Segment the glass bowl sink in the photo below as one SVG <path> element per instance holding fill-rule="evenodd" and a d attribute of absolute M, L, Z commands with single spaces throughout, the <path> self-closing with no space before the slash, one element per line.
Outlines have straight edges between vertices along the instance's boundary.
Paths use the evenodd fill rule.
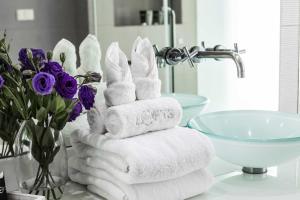
<path fill-rule="evenodd" d="M 296 158 L 300 155 L 300 116 L 296 114 L 291 114 L 272 111 L 238 110 L 240 111 L 226 111 L 216 112 L 199 115 L 190 120 L 187 127 L 195 129 L 209 136 L 212 141 L 213 142 L 218 156 L 223 159 L 237 165 L 243 166 L 243 171 L 247 173 L 262 173 L 266 172 L 266 168 L 277 165 Z"/>
<path fill-rule="evenodd" d="M 202 96 L 187 94 L 173 93 L 169 93 L 171 94 L 163 94 L 162 96 L 168 97 L 172 97 L 176 99 L 181 105 L 183 109 L 183 114 L 180 126 L 187 126 L 188 121 L 193 117 L 197 116 L 199 114 L 203 111 L 205 107 L 209 102 L 208 98 Z"/>

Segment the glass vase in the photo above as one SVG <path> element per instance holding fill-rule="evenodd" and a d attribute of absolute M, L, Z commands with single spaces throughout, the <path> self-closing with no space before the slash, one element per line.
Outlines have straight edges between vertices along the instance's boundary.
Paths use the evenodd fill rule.
<path fill-rule="evenodd" d="M 10 116 L 1 112 L 0 113 L 0 159 L 7 159 L 5 158 L 13 157 L 15 153 L 14 150 L 14 146 L 16 137 L 20 127 L 20 124 L 17 118 Z"/>
<path fill-rule="evenodd" d="M 16 170 L 19 188 L 24 192 L 31 194 L 41 195 L 45 196 L 49 200 L 56 200 L 62 197 L 64 186 L 68 179 L 67 154 L 63 138 L 61 132 L 48 127 L 42 126 L 32 120 L 22 122 L 16 141 L 16 151 L 15 151 L 17 158 Z"/>

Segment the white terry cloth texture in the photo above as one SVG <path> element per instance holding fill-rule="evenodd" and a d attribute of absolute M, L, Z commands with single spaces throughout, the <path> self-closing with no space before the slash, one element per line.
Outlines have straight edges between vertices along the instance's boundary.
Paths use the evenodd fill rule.
<path fill-rule="evenodd" d="M 96 36 L 91 34 L 88 34 L 86 38 L 82 41 L 79 47 L 80 65 L 78 69 L 78 74 L 83 75 L 84 75 L 88 72 L 93 72 L 100 73 L 101 77 L 103 74 L 100 63 L 101 59 L 101 49 L 100 44 Z"/>
<path fill-rule="evenodd" d="M 106 83 L 102 82 L 95 84 L 92 85 L 97 88 L 97 93 L 95 99 L 94 107 L 87 111 L 87 120 L 90 128 L 90 132 L 92 133 L 99 134 L 104 134 L 107 132 L 105 127 L 104 120 L 104 116 L 107 109 L 107 105 L 105 104 L 104 91 L 106 88 Z"/>
<path fill-rule="evenodd" d="M 90 109 L 87 113 L 87 120 L 89 124 L 90 130 L 91 133 L 100 134 L 104 134 L 107 132 L 106 129 L 104 122 L 104 116 L 107 109 L 107 105 L 103 102 L 104 103 L 99 102 L 95 102 L 95 103 L 94 107 Z"/>
<path fill-rule="evenodd" d="M 104 120 L 106 128 L 108 132 L 107 135 L 113 138 L 125 138 L 134 136 L 146 133 L 151 131 L 155 131 L 173 128 L 179 124 L 181 120 L 182 114 L 182 110 L 181 106 L 176 99 L 167 97 L 162 97 L 160 98 L 145 100 L 136 101 L 132 103 L 128 104 L 120 105 L 111 107 L 107 109 Z"/>
<path fill-rule="evenodd" d="M 77 60 L 76 49 L 72 42 L 66 39 L 61 39 L 56 45 L 53 50 L 53 55 L 52 60 L 62 64 L 60 57 L 61 53 L 64 53 L 65 55 L 65 62 L 63 63 L 63 67 L 66 72 L 73 76 L 77 75 L 77 66 L 76 62 Z"/>
<path fill-rule="evenodd" d="M 134 102 L 136 99 L 135 90 L 135 86 L 132 80 L 132 77 L 127 58 L 123 51 L 119 47 L 118 43 L 114 41 L 108 48 L 105 61 L 106 67 L 106 74 L 107 88 L 104 92 L 105 99 L 107 106 L 114 106 Z"/>
<path fill-rule="evenodd" d="M 159 80 L 158 73 L 157 65 L 154 51 L 151 43 L 148 38 L 141 39 L 143 38 L 138 37 L 135 41 L 132 49 L 131 58 L 132 63 L 131 64 L 131 70 L 134 82 L 136 86 L 136 95 L 138 100 L 149 99 L 157 98 L 161 96 L 161 81 Z"/>
<path fill-rule="evenodd" d="M 103 170 L 99 170 L 99 177 L 89 175 L 87 172 L 89 167 L 84 166 L 77 163 L 76 159 L 70 158 L 70 162 L 69 175 L 72 181 L 77 182 L 84 185 L 88 185 L 87 187 L 90 191 L 103 197 L 109 200 L 182 200 L 201 194 L 209 189 L 213 183 L 213 176 L 209 172 L 204 169 L 196 171 L 176 179 L 153 183 L 136 184 L 128 185 L 117 179 L 107 172 Z"/>
<path fill-rule="evenodd" d="M 208 137 L 195 130 L 181 127 L 148 133 L 134 137 L 123 139 L 111 139 L 105 135 L 95 134 L 91 134 L 87 131 L 76 130 L 71 136 L 71 143 L 77 153 L 82 155 L 86 152 L 86 157 L 92 157 L 86 159 L 87 165 L 94 167 L 105 169 L 123 182 L 128 184 L 156 182 L 177 178 L 197 170 L 207 167 L 214 156 L 214 148 Z M 92 146 L 95 150 L 91 152 L 89 150 Z M 101 155 L 102 159 L 96 159 L 98 155 Z"/>
<path fill-rule="evenodd" d="M 64 135 L 65 142 L 67 146 L 70 146 L 70 136 L 75 130 L 79 129 L 88 131 L 89 130 L 102 134 L 106 133 L 106 131 L 103 118 L 104 117 L 104 113 L 106 109 L 104 97 L 103 92 L 106 87 L 106 83 L 102 82 L 98 83 L 93 83 L 92 85 L 97 89 L 97 93 L 95 97 L 95 101 L 94 108 L 93 108 L 86 113 L 82 113 L 75 121 L 68 123 L 66 125 L 62 131 L 63 137 Z"/>

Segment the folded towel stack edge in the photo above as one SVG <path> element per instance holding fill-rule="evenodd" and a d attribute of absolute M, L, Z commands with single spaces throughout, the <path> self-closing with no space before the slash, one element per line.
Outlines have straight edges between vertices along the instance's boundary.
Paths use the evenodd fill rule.
<path fill-rule="evenodd" d="M 158 72 L 152 45 L 148 39 L 137 38 L 133 46 L 132 54 L 132 66 L 128 65 L 126 56 L 120 49 L 117 42 L 111 44 L 106 54 L 106 65 L 107 87 L 102 94 L 105 102 L 97 103 L 93 109 L 88 112 L 88 119 L 90 130 L 79 129 L 73 132 L 70 139 L 76 154 L 69 158 L 69 175 L 70 179 L 81 184 L 87 185 L 88 190 L 110 200 L 169 200 L 186 199 L 200 194 L 208 190 L 213 183 L 213 177 L 206 169 L 216 153 L 208 137 L 195 130 L 184 127 L 178 127 L 182 116 L 182 109 L 178 101 L 169 97 L 160 97 L 161 82 L 158 77 Z"/>

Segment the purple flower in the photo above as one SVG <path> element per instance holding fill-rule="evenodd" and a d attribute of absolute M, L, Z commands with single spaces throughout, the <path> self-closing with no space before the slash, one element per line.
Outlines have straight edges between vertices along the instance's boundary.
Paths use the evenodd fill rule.
<path fill-rule="evenodd" d="M 9 72 L 11 72 L 13 68 L 10 64 L 5 61 L 0 59 L 0 70 L 3 70 L 3 69 L 1 69 L 1 65 L 2 66 L 4 67 L 4 70 L 6 70 Z"/>
<path fill-rule="evenodd" d="M 80 116 L 80 115 L 82 111 L 82 105 L 79 101 L 74 107 L 69 116 L 69 120 L 67 121 L 71 122 L 75 120 L 76 120 L 77 117 Z M 76 100 L 75 98 L 74 100 Z"/>
<path fill-rule="evenodd" d="M 77 92 L 77 82 L 75 78 L 64 72 L 60 72 L 62 73 L 57 74 L 56 81 L 56 87 L 55 85 L 56 90 L 59 94 L 61 96 L 64 98 L 68 99 L 72 99 Z"/>
<path fill-rule="evenodd" d="M 21 48 L 19 52 L 19 61 L 21 62 L 22 68 L 21 70 L 34 70 L 34 67 L 30 61 L 27 54 L 27 49 L 25 48 Z M 45 54 L 43 50 L 41 49 L 35 49 L 31 48 L 32 56 L 33 59 L 38 61 L 40 63 L 44 61 L 45 59 Z"/>
<path fill-rule="evenodd" d="M 35 92 L 40 95 L 47 95 L 51 93 L 55 84 L 55 80 L 54 76 L 48 73 L 43 72 L 39 72 L 33 77 L 32 81 L 32 85 Z"/>
<path fill-rule="evenodd" d="M 86 110 L 90 110 L 93 106 L 94 105 L 96 92 L 95 89 L 90 86 L 85 85 L 83 86 L 79 89 L 79 91 L 78 95 L 81 102 L 85 108 Z"/>
<path fill-rule="evenodd" d="M 5 81 L 1 75 L 0 76 L 0 90 L 4 85 Z"/>
<path fill-rule="evenodd" d="M 51 74 L 55 77 L 57 77 L 58 74 L 62 72 L 63 72 L 62 66 L 59 63 L 55 62 L 47 62 L 46 64 L 45 62 L 44 68 L 40 71 L 46 72 Z"/>

